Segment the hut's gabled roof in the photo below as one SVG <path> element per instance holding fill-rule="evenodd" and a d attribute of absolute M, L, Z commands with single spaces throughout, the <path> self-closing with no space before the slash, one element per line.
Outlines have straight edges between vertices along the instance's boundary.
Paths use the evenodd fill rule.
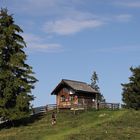
<path fill-rule="evenodd" d="M 91 87 L 91 86 L 84 82 L 71 80 L 63 79 L 62 80 L 52 92 L 51 94 L 56 94 L 56 93 L 60 87 L 64 86 L 65 85 L 69 87 L 75 91 L 76 92 L 82 92 L 95 93 L 93 94 L 98 93 L 100 93 Z"/>

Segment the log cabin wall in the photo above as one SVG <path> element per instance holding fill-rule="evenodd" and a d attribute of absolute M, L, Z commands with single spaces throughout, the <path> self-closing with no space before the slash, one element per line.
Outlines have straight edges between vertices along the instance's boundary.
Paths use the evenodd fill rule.
<path fill-rule="evenodd" d="M 69 108 L 71 104 L 70 99 L 69 89 L 65 88 L 63 88 L 58 92 L 57 97 L 57 105 L 61 108 Z"/>
<path fill-rule="evenodd" d="M 91 96 L 81 96 L 83 97 L 79 96 L 78 99 L 78 105 L 84 106 L 88 107 L 88 108 L 96 106 L 95 105 L 95 101 L 94 103 L 95 98 Z"/>
<path fill-rule="evenodd" d="M 71 108 L 71 106 L 76 105 L 91 107 L 94 105 L 93 99 L 95 99 L 95 95 L 91 94 L 82 94 L 84 93 L 73 94 L 75 93 L 68 88 L 63 88 L 58 92 L 57 97 L 57 104 L 59 107 L 60 108 Z M 77 101 L 76 102 L 75 97 L 77 97 Z"/>

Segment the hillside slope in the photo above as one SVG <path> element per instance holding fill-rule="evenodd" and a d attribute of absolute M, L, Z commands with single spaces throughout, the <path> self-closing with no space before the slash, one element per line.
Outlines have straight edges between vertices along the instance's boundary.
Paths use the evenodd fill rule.
<path fill-rule="evenodd" d="M 57 123 L 55 126 L 51 126 L 51 115 L 50 113 L 45 115 L 41 118 L 37 120 L 33 123 L 31 123 L 25 126 L 23 126 L 7 129 L 2 129 L 0 132 L 0 140 L 54 140 L 129 140 L 139 140 L 140 138 L 140 111 L 126 110 L 121 110 L 119 111 L 88 111 L 82 112 L 76 115 L 69 111 L 61 112 L 57 115 Z"/>

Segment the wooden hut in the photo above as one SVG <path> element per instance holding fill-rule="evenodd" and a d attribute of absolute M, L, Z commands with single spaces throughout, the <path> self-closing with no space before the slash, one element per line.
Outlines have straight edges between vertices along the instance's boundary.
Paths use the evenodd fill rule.
<path fill-rule="evenodd" d="M 89 85 L 87 83 L 78 81 L 62 79 L 62 80 L 56 87 L 52 92 L 51 95 L 56 95 L 56 103 L 58 108 L 61 109 L 67 108 L 68 109 L 72 109 L 72 108 L 77 106 L 78 107 L 95 107 L 96 103 L 96 98 L 99 93 Z"/>

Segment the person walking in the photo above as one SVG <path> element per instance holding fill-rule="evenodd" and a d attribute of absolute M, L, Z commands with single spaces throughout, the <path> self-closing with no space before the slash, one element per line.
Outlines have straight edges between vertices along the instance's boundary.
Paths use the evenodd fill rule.
<path fill-rule="evenodd" d="M 52 125 L 54 125 L 56 124 L 56 116 L 55 112 L 53 112 L 51 117 L 52 119 L 52 123 L 51 121 Z"/>

